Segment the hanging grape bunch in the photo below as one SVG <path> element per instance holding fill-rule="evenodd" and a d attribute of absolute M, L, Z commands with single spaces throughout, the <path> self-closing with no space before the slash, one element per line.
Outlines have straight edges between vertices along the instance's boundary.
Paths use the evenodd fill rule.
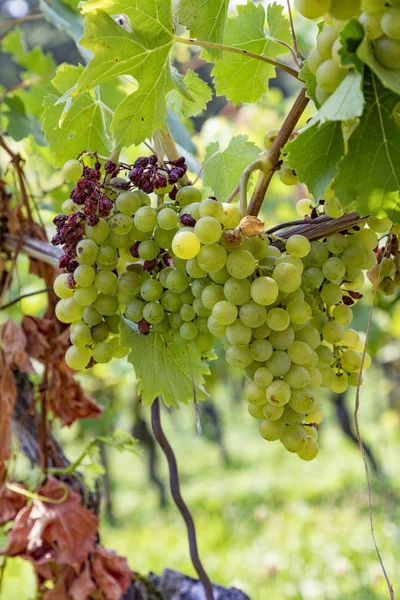
<path fill-rule="evenodd" d="M 324 18 L 324 22 L 318 36 L 316 48 L 310 53 L 308 64 L 317 81 L 316 96 L 319 103 L 323 104 L 335 90 L 355 65 L 342 65 L 340 53 L 342 46 L 340 35 L 344 27 L 350 19 L 357 18 L 363 27 L 367 38 L 371 41 L 375 57 L 382 66 L 392 70 L 400 70 L 400 10 L 397 3 L 379 0 L 296 0 L 296 8 L 302 16 L 311 19 Z"/>
<path fill-rule="evenodd" d="M 281 440 L 286 449 L 306 460 L 312 460 L 318 453 L 317 426 L 323 418 L 318 389 L 325 386 L 338 393 L 344 392 L 349 385 L 357 385 L 361 368 L 363 344 L 357 332 L 347 327 L 352 321 L 352 307 L 362 297 L 359 291 L 364 283 L 363 271 L 376 265 L 377 232 L 362 224 L 352 230 L 333 234 L 322 241 L 310 241 L 302 235 L 295 235 L 284 241 L 262 232 L 248 237 L 236 207 L 212 197 L 202 200 L 202 192 L 190 185 L 177 189 L 175 183 L 187 172 L 183 158 L 161 166 L 152 156 L 138 159 L 134 166 L 96 163 L 94 168 L 84 167 L 77 161 L 69 161 L 64 169 L 70 177 L 79 178 L 70 198 L 63 204 L 64 215 L 54 218 L 58 231 L 52 243 L 63 244 L 64 253 L 59 264 L 66 272 L 56 278 L 54 288 L 60 299 L 56 310 L 59 320 L 71 324 L 71 345 L 66 354 L 66 364 L 77 370 L 125 356 L 130 351 L 120 346 L 119 323 L 122 316 L 136 325 L 141 334 L 159 333 L 183 345 L 190 344 L 204 359 L 210 354 L 216 339 L 221 339 L 228 365 L 244 370 L 246 378 L 244 393 L 250 415 L 260 421 L 260 433 L 267 441 Z M 299 200 L 297 210 L 303 216 L 324 213 L 337 216 L 343 212 L 329 189 L 325 200 L 316 208 L 310 199 Z M 151 206 L 151 198 L 144 190 L 157 192 L 157 207 Z M 376 218 L 370 225 L 378 230 L 387 225 Z M 368 368 L 371 359 L 366 354 L 363 368 Z M 125 169 L 127 177 L 120 177 Z"/>

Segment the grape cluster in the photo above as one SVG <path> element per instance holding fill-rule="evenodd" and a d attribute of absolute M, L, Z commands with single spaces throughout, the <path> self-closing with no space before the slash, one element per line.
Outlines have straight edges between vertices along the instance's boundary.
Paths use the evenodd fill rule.
<path fill-rule="evenodd" d="M 384 247 L 378 248 L 376 252 L 377 264 L 370 269 L 367 274 L 369 279 L 373 285 L 374 289 L 378 290 L 386 295 L 393 295 L 400 286 L 400 259 L 399 248 L 398 227 L 396 226 L 391 229 L 387 242 Z"/>
<path fill-rule="evenodd" d="M 60 321 L 71 323 L 71 344 L 65 359 L 73 369 L 83 369 L 95 362 L 106 362 L 112 358 L 126 355 L 128 350 L 119 345 L 118 326 L 121 315 L 134 323 L 142 334 L 160 333 L 180 344 L 191 345 L 204 359 L 210 354 L 216 339 L 221 340 L 227 364 L 244 371 L 246 378 L 244 393 L 250 415 L 260 420 L 260 434 L 267 440 L 280 440 L 287 449 L 305 460 L 312 460 L 318 453 L 317 425 L 323 418 L 318 390 L 322 386 L 339 393 L 358 383 L 363 345 L 356 331 L 346 328 L 352 321 L 352 307 L 361 297 L 360 290 L 364 281 L 363 270 L 373 268 L 376 263 L 377 234 L 370 228 L 357 228 L 310 243 L 306 237 L 294 235 L 285 242 L 262 233 L 250 235 L 236 207 L 211 197 L 203 200 L 200 190 L 190 185 L 181 187 L 172 196 L 158 195 L 157 206 L 152 206 L 150 197 L 140 189 L 133 189 L 130 174 L 128 180 L 118 179 L 122 187 L 127 180 L 130 188 L 116 191 L 106 177 L 100 187 L 112 205 L 107 215 L 100 216 L 99 202 L 95 214 L 99 217 L 95 225 L 88 224 L 85 211 L 87 199 L 72 214 L 56 217 L 57 234 L 55 242 L 64 244 L 66 272 L 56 278 L 54 288 L 60 299 L 56 310 Z M 311 201 L 304 199 L 299 204 L 304 214 L 314 210 Z M 370 360 L 367 354 L 363 367 L 368 367 Z M 329 196 L 336 207 L 333 191 Z M 86 178 L 92 173 L 84 170 Z"/>
<path fill-rule="evenodd" d="M 317 39 L 317 46 L 311 53 L 308 60 L 308 66 L 317 79 L 316 96 L 319 103 L 323 104 L 335 90 L 354 65 L 342 65 L 340 55 L 341 45 L 340 34 L 349 19 L 357 18 L 364 28 L 365 34 L 372 43 L 376 57 L 380 64 L 389 69 L 400 70 L 400 9 L 396 2 L 387 2 L 383 0 L 296 0 L 296 7 L 300 14 L 306 18 L 313 19 L 324 17 L 324 22 Z"/>

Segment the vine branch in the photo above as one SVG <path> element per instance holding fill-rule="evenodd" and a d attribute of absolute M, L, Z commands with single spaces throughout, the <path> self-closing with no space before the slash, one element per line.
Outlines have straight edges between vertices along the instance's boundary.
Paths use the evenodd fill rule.
<path fill-rule="evenodd" d="M 306 95 L 306 89 L 302 88 L 285 120 L 269 151 L 264 154 L 268 167 L 259 176 L 252 198 L 249 208 L 248 214 L 257 216 L 259 212 L 273 174 L 276 170 L 282 149 L 289 139 L 293 131 L 305 109 L 310 99 Z"/>
<path fill-rule="evenodd" d="M 298 70 L 294 69 L 288 65 L 268 58 L 264 56 L 235 47 L 217 43 L 188 38 L 175 37 L 175 42 L 182 43 L 188 45 L 198 46 L 206 48 L 210 48 L 235 53 L 253 58 L 269 64 L 284 71 L 296 79 L 298 79 Z"/>
<path fill-rule="evenodd" d="M 188 534 L 190 554 L 193 565 L 205 590 L 206 600 L 214 600 L 214 597 L 212 584 L 201 562 L 198 551 L 195 526 L 192 516 L 182 497 L 180 490 L 179 477 L 176 459 L 173 451 L 164 433 L 161 423 L 159 398 L 156 398 L 151 407 L 151 418 L 154 435 L 166 457 L 168 464 L 170 476 L 170 486 L 172 497 L 180 512 L 185 522 Z"/>

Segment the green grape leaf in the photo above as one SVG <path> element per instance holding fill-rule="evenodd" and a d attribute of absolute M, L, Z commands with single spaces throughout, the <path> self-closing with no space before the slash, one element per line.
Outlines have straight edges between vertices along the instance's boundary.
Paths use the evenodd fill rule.
<path fill-rule="evenodd" d="M 374 54 L 371 41 L 365 37 L 357 49 L 357 55 L 375 74 L 386 88 L 397 94 L 400 94 L 400 71 L 389 69 L 381 65 L 377 60 Z"/>
<path fill-rule="evenodd" d="M 344 27 L 340 34 L 340 38 L 342 47 L 339 51 L 339 57 L 340 55 L 342 65 L 355 66 L 361 72 L 363 72 L 363 63 L 357 55 L 358 54 L 357 50 L 365 35 L 364 29 L 360 22 L 356 19 L 351 19 Z"/>
<path fill-rule="evenodd" d="M 31 135 L 33 135 L 35 139 L 39 144 L 43 145 L 44 141 L 39 122 L 28 115 L 23 101 L 18 96 L 14 95 L 3 98 L 2 101 L 8 109 L 5 113 L 8 122 L 7 127 L 7 132 L 14 140 L 19 141 Z"/>
<path fill-rule="evenodd" d="M 100 436 L 95 439 L 95 442 L 101 442 L 121 452 L 130 452 L 136 454 L 140 454 L 140 451 L 138 447 L 138 441 L 128 433 L 124 431 L 120 430 L 115 430 L 111 436 Z"/>
<path fill-rule="evenodd" d="M 337 172 L 338 164 L 344 153 L 344 143 L 340 122 L 329 122 L 319 126 L 318 122 L 304 130 L 291 142 L 286 147 L 289 153 L 288 158 L 289 165 L 297 172 L 301 182 L 306 184 L 309 190 L 317 200 L 323 197 L 326 188 Z"/>
<path fill-rule="evenodd" d="M 334 187 L 339 200 L 344 207 L 354 203 L 360 214 L 387 215 L 394 220 L 399 221 L 400 202 L 400 149 L 399 140 L 400 128 L 394 117 L 393 113 L 399 99 L 397 95 L 384 87 L 376 75 L 366 68 L 364 84 L 364 92 L 366 105 L 358 126 L 352 134 L 349 140 L 347 153 L 339 165 L 339 171 Z"/>
<path fill-rule="evenodd" d="M 1 48 L 3 52 L 8 53 L 12 55 L 14 61 L 18 64 L 23 60 L 25 53 L 26 55 L 27 49 L 25 43 L 23 32 L 20 28 L 15 28 L 15 29 L 7 33 L 4 37 L 1 43 Z"/>
<path fill-rule="evenodd" d="M 190 32 L 191 37 L 204 41 L 216 43 L 222 43 L 227 16 L 229 0 L 179 0 L 177 8 L 177 16 L 179 23 L 185 26 Z M 217 58 L 221 56 L 221 50 L 210 48 L 208 51 L 212 58 Z"/>
<path fill-rule="evenodd" d="M 85 4 L 83 10 L 86 16 L 84 36 L 81 41 L 82 45 L 93 52 L 94 56 L 80 78 L 77 87 L 72 93 L 73 98 L 93 87 L 128 74 L 139 82 L 139 89 L 122 101 L 115 111 L 111 126 L 116 138 L 118 147 L 141 143 L 145 138 L 150 138 L 157 128 L 162 128 L 165 120 L 166 112 L 165 96 L 173 85 L 169 60 L 169 52 L 174 42 L 170 2 L 166 0 L 130 0 L 126 3 L 94 0 Z M 97 8 L 101 5 L 113 14 L 118 13 L 119 8 L 128 18 L 133 30 L 129 31 L 114 21 L 109 14 Z"/>
<path fill-rule="evenodd" d="M 141 335 L 134 324 L 123 318 L 120 324 L 121 345 L 132 348 L 128 360 L 133 366 L 139 382 L 139 392 L 145 405 L 151 405 L 155 398 L 161 394 L 166 405 L 178 407 L 180 403 L 186 404 L 196 396 L 197 399 L 204 399 L 207 395 L 204 386 L 204 376 L 210 372 L 208 366 L 189 345 L 178 344 L 167 336 L 157 333 L 151 333 L 146 336 Z"/>
<path fill-rule="evenodd" d="M 316 97 L 316 78 L 310 70 L 308 66 L 308 61 L 305 61 L 303 66 L 299 73 L 299 77 L 302 82 L 304 82 L 307 92 L 307 97 L 311 99 L 315 104 L 318 108 L 320 106 Z"/>
<path fill-rule="evenodd" d="M 212 98 L 212 91 L 208 84 L 199 77 L 195 71 L 189 69 L 183 79 L 183 83 L 186 89 L 187 93 L 183 93 L 182 88 L 171 90 L 167 96 L 167 106 L 179 116 L 186 118 L 199 115 L 206 108 L 207 104 Z"/>
<path fill-rule="evenodd" d="M 355 71 L 348 74 L 345 78 L 331 95 L 325 102 L 313 118 L 311 123 L 324 123 L 328 121 L 343 121 L 355 119 L 363 114 L 364 106 L 364 97 L 362 89 L 363 81 L 363 76 L 358 72 Z"/>
<path fill-rule="evenodd" d="M 54 163 L 56 167 L 61 166 L 68 159 L 75 158 L 85 149 L 104 155 L 108 155 L 112 146 L 108 133 L 107 124 L 109 120 L 109 115 L 96 100 L 97 99 L 88 93 L 81 94 L 68 108 L 68 100 L 66 104 L 59 101 L 65 93 L 75 85 L 82 71 L 82 66 L 76 67 L 71 65 L 63 64 L 58 69 L 55 77 L 52 82 L 55 89 L 53 94 L 46 96 L 43 103 L 44 109 L 42 120 L 42 126 L 54 157 Z"/>
<path fill-rule="evenodd" d="M 79 46 L 79 41 L 83 34 L 82 18 L 68 3 L 57 0 L 52 0 L 51 3 L 45 0 L 39 0 L 39 7 L 46 19 L 58 29 L 67 33 L 76 43 L 79 51 L 86 60 L 90 60 L 90 55 Z"/>
<path fill-rule="evenodd" d="M 50 53 L 44 54 L 42 48 L 39 46 L 34 47 L 32 50 L 28 52 L 25 42 L 24 32 L 20 29 L 16 29 L 6 35 L 2 43 L 2 51 L 12 54 L 13 60 L 22 67 L 28 71 L 38 76 L 51 75 L 54 70 L 55 72 L 56 65 L 52 55 Z"/>
<path fill-rule="evenodd" d="M 249 1 L 247 5 L 237 5 L 237 15 L 228 19 L 224 39 L 224 44 L 261 55 L 270 59 L 274 59 L 278 56 L 288 52 L 288 48 L 278 43 L 273 39 L 278 35 L 284 38 L 290 35 L 289 22 L 282 14 L 283 8 L 274 3 L 268 6 L 267 17 L 269 28 L 268 34 L 264 32 L 265 18 L 265 10 L 261 3 L 256 5 Z M 244 55 L 224 51 L 223 57 L 217 60 L 212 72 L 214 78 L 217 95 L 224 95 L 235 104 L 242 102 L 252 103 L 258 101 L 268 90 L 268 80 L 275 76 L 275 68 L 269 64 Z"/>
<path fill-rule="evenodd" d="M 245 168 L 252 162 L 259 158 L 261 151 L 254 143 L 248 141 L 247 136 L 242 135 L 232 138 L 227 148 L 222 151 L 218 142 L 213 142 L 207 147 L 204 160 L 203 179 L 204 186 L 211 188 L 221 202 L 225 202 L 229 195 L 238 184 L 241 176 Z"/>

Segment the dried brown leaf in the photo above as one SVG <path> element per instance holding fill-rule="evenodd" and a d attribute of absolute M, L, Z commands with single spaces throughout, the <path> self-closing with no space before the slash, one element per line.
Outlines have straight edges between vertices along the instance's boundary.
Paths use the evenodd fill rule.
<path fill-rule="evenodd" d="M 92 574 L 98 588 L 102 595 L 102 600 L 119 600 L 130 584 L 132 580 L 133 574 L 127 563 L 126 559 L 118 555 L 113 551 L 100 546 L 97 546 L 92 556 Z"/>
<path fill-rule="evenodd" d="M 10 319 L 3 324 L 1 334 L 2 341 L 6 363 L 11 367 L 27 373 L 35 373 L 26 351 L 27 341 L 25 334 L 19 325 L 14 321 Z"/>
<path fill-rule="evenodd" d="M 10 425 L 11 427 L 11 416 L 17 396 L 17 387 L 13 373 L 9 365 L 7 364 L 4 351 L 0 349 L 0 462 L 4 462 L 10 458 L 11 437 Z"/>
<path fill-rule="evenodd" d="M 6 475 L 7 471 L 5 466 L 3 463 L 0 467 L 0 526 L 14 519 L 19 511 L 26 506 L 27 499 L 24 495 L 16 493 L 5 486 Z M 25 486 L 20 484 L 22 488 Z"/>
<path fill-rule="evenodd" d="M 22 208 L 23 204 L 19 203 L 8 212 L 7 217 L 7 221 L 8 229 L 10 233 L 15 235 L 19 235 L 23 233 L 23 225 L 25 221 L 25 218 L 22 212 Z"/>

